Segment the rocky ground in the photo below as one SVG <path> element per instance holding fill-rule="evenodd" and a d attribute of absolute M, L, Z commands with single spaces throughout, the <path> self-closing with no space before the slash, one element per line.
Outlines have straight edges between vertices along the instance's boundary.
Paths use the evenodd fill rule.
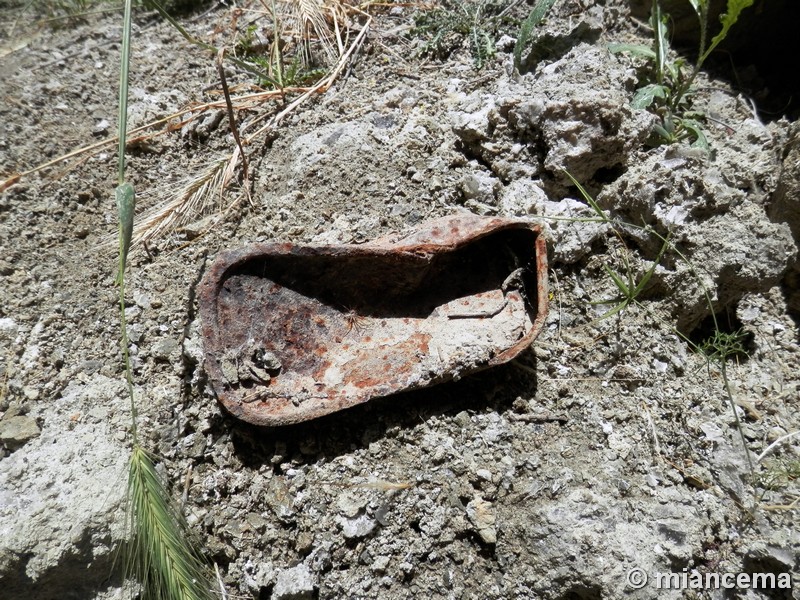
<path fill-rule="evenodd" d="M 128 315 L 141 434 L 231 598 L 753 598 L 800 598 L 800 538 L 796 529 L 800 448 L 798 408 L 800 353 L 797 241 L 800 237 L 798 132 L 791 102 L 782 114 L 758 112 L 772 97 L 756 63 L 740 64 L 750 89 L 732 87 L 721 72 L 701 73 L 693 103 L 704 115 L 710 153 L 684 144 L 646 146 L 656 116 L 630 108 L 641 61 L 606 50 L 613 41 L 648 43 L 646 26 L 632 17 L 627 2 L 562 0 L 556 4 L 522 70 L 514 71 L 512 52 L 518 29 L 502 21 L 492 33 L 498 52 L 477 70 L 467 39 L 456 35 L 448 56 L 420 55 L 426 37 L 412 31 L 420 6 L 374 6 L 368 37 L 331 89 L 310 99 L 248 148 L 250 182 L 233 182 L 223 199 L 234 210 L 197 212 L 192 223 L 149 241 L 130 257 Z M 248 426 L 222 412 L 204 378 L 195 289 L 216 253 L 254 241 L 359 243 L 436 217 L 464 212 L 530 218 L 546 231 L 550 253 L 551 305 L 545 329 L 527 353 L 506 365 L 426 390 L 386 398 L 306 424 L 268 431 Z M 123 598 L 113 562 L 126 537 L 124 501 L 130 418 L 119 343 L 114 266 L 116 151 L 112 145 L 23 177 L 0 195 L 0 593 L 3 598 Z M 12 5 L 0 39 L 0 166 L 4 178 L 114 135 L 121 15 L 114 13 L 40 26 Z M 196 103 L 219 99 L 215 60 L 150 13 L 137 13 L 130 84 L 133 127 Z M 234 147 L 221 109 L 130 148 L 128 177 L 137 189 L 139 214 L 147 215 Z M 658 573 L 790 573 L 794 587 L 771 590 L 657 590 Z M 221 5 L 182 18 L 191 32 L 217 45 L 230 44 L 252 19 Z M 713 313 L 723 333 L 742 331 L 745 350 L 725 363 L 737 424 L 719 362 L 709 362 L 686 342 L 709 340 Z M 653 271 L 637 302 L 604 319 L 612 304 L 595 304 L 620 293 L 607 269 L 636 280 Z M 583 184 L 612 222 L 601 223 L 563 170 Z M 278 100 L 238 113 L 243 120 L 280 111 Z M 627 578 L 634 568 L 644 569 L 651 581 L 636 590 Z M 252 84 L 252 77 L 230 67 L 229 85 Z M 530 6 L 512 5 L 505 16 L 523 18 Z M 659 237 L 631 225 L 648 227 L 671 241 L 665 251 Z"/>

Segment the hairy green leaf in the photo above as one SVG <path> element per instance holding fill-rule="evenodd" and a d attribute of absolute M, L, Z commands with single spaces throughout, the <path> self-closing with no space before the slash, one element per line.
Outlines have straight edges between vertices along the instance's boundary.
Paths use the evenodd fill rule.
<path fill-rule="evenodd" d="M 693 119 L 682 119 L 681 124 L 690 134 L 695 139 L 691 146 L 708 151 L 710 151 L 710 145 L 704 132 L 701 124 L 697 121 Z"/>
<path fill-rule="evenodd" d="M 608 50 L 612 53 L 627 53 L 643 57 L 651 60 L 656 58 L 656 54 L 652 47 L 639 44 L 613 43 L 608 45 Z"/>
<path fill-rule="evenodd" d="M 646 109 L 652 105 L 656 98 L 661 99 L 665 99 L 669 91 L 666 86 L 655 84 L 649 84 L 637 90 L 630 105 L 635 109 Z"/>

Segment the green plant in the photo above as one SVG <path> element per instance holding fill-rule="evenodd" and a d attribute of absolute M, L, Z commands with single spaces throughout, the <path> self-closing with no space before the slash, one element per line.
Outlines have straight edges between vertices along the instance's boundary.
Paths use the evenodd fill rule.
<path fill-rule="evenodd" d="M 740 329 L 734 332 L 725 332 L 720 330 L 715 318 L 715 327 L 712 335 L 698 346 L 697 350 L 707 357 L 709 363 L 716 362 L 722 376 L 727 398 L 735 420 L 751 475 L 755 473 L 754 466 L 748 450 L 743 430 L 733 398 L 727 371 L 727 364 L 729 359 L 746 355 L 744 343 L 748 333 Z"/>
<path fill-rule="evenodd" d="M 513 52 L 515 69 L 519 70 L 521 66 L 523 52 L 531 40 L 535 28 L 539 25 L 557 0 L 538 0 L 525 20 L 520 27 L 519 31 Z"/>
<path fill-rule="evenodd" d="M 600 316 L 598 320 L 605 319 L 619 313 L 633 304 L 640 304 L 639 297 L 648 285 L 666 250 L 670 245 L 669 236 L 661 237 L 661 248 L 656 258 L 651 265 L 637 281 L 621 231 L 615 222 L 611 219 L 586 190 L 570 173 L 566 172 L 566 174 L 577 188 L 584 199 L 597 216 L 596 222 L 604 223 L 610 226 L 613 232 L 624 248 L 622 258 L 624 273 L 620 274 L 603 262 L 602 266 L 611 279 L 618 291 L 618 295 L 612 298 L 592 302 L 593 305 L 600 305 L 615 304 L 612 308 Z M 646 231 L 654 233 L 650 228 L 645 228 Z"/>
<path fill-rule="evenodd" d="M 314 23 L 321 29 L 325 24 L 320 13 L 310 14 L 310 8 L 317 7 L 315 3 L 292 3 L 301 7 L 308 6 L 305 13 L 299 16 L 285 9 L 279 9 L 277 3 L 272 0 L 268 6 L 267 14 L 271 23 L 271 42 L 259 44 L 256 40 L 257 24 L 250 25 L 236 43 L 237 53 L 244 57 L 261 71 L 268 74 L 267 78 L 259 78 L 259 84 L 270 89 L 285 90 L 286 88 L 304 86 L 320 80 L 327 74 L 327 69 L 314 67 L 312 57 L 310 40 L 305 37 L 295 44 L 284 44 L 284 32 L 291 30 L 291 21 Z M 331 50 L 323 43 L 323 48 L 326 54 Z M 320 41 L 326 40 L 325 35 L 320 35 Z"/>
<path fill-rule="evenodd" d="M 140 584 L 144 597 L 168 600 L 209 600 L 213 597 L 203 561 L 187 537 L 187 525 L 175 507 L 161 479 L 154 468 L 153 458 L 140 444 L 135 444 L 132 451 L 129 473 L 129 527 L 132 533 L 128 568 Z"/>
<path fill-rule="evenodd" d="M 632 108 L 650 110 L 661 117 L 661 123 L 655 127 L 649 142 L 654 145 L 691 139 L 694 146 L 708 149 L 708 143 L 698 119 L 703 116 L 691 111 L 690 99 L 693 93 L 693 84 L 708 57 L 727 36 L 732 26 L 737 22 L 742 11 L 753 4 L 754 0 L 728 0 L 726 12 L 720 16 L 721 29 L 708 44 L 709 0 L 689 0 L 699 21 L 700 35 L 697 58 L 693 66 L 689 67 L 683 58 L 673 58 L 669 47 L 668 15 L 663 13 L 659 0 L 653 0 L 650 21 L 653 32 L 653 42 L 651 46 L 632 44 L 610 44 L 609 50 L 616 53 L 625 52 L 645 58 L 651 66 L 646 79 L 647 83 L 638 89 L 632 101 Z"/>
<path fill-rule="evenodd" d="M 800 481 L 800 459 L 783 456 L 769 461 L 764 465 L 765 469 L 760 472 L 756 480 L 756 485 L 762 490 L 758 497 L 759 502 L 763 502 L 767 494 L 778 492 L 785 494 L 786 489 L 794 485 L 794 498 L 791 502 L 778 504 L 768 504 L 766 508 L 790 510 L 796 508 L 800 502 L 800 493 L 798 493 L 796 484 Z M 763 458 L 779 444 L 799 435 L 800 431 L 796 431 L 785 435 L 774 442 L 755 460 L 760 464 Z"/>
<path fill-rule="evenodd" d="M 475 66 L 479 70 L 496 54 L 495 40 L 499 37 L 499 28 L 505 16 L 498 3 L 485 0 L 478 2 L 459 2 L 452 0 L 446 0 L 441 8 L 420 12 L 415 19 L 415 25 L 410 34 L 427 38 L 419 53 L 423 55 L 431 55 L 441 59 L 446 58 L 458 47 L 467 39 Z"/>
<path fill-rule="evenodd" d="M 132 236 L 135 204 L 135 192 L 133 186 L 125 180 L 125 157 L 127 122 L 128 73 L 130 50 L 132 0 L 127 0 L 125 4 L 119 94 L 119 112 L 118 185 L 115 191 L 119 220 L 119 254 L 117 282 L 119 293 L 119 314 L 121 329 L 120 341 L 124 364 L 126 385 L 130 402 L 132 449 L 129 465 L 128 488 L 128 515 L 131 538 L 128 547 L 130 554 L 126 565 L 130 574 L 140 583 L 144 597 L 171 600 L 209 600 L 212 596 L 204 565 L 198 553 L 188 540 L 186 526 L 172 502 L 164 484 L 156 472 L 152 456 L 142 447 L 137 428 L 137 409 L 130 358 L 125 310 L 125 269 Z"/>
<path fill-rule="evenodd" d="M 726 398 L 734 416 L 751 476 L 755 475 L 755 468 L 748 449 L 734 400 L 727 371 L 727 364 L 730 359 L 746 354 L 744 342 L 747 334 L 741 330 L 731 333 L 723 331 L 716 317 L 711 296 L 690 260 L 671 242 L 669 234 L 661 235 L 649 226 L 621 222 L 611 219 L 579 182 L 571 174 L 566 173 L 597 217 L 585 219 L 565 219 L 571 221 L 603 223 L 609 225 L 616 236 L 622 241 L 622 232 L 626 229 L 636 229 L 655 237 L 662 243 L 656 259 L 640 279 L 636 281 L 627 253 L 623 255 L 625 276 L 619 274 L 604 263 L 603 267 L 620 293 L 615 298 L 593 302 L 593 304 L 602 304 L 615 303 L 614 307 L 600 317 L 597 321 L 619 313 L 634 303 L 654 318 L 658 320 L 638 298 L 648 283 L 667 250 L 674 254 L 688 266 L 689 270 L 701 286 L 713 323 L 713 334 L 701 343 L 695 343 L 685 334 L 670 324 L 673 331 L 697 352 L 705 357 L 709 368 L 712 363 L 716 364 L 722 376 Z"/>
<path fill-rule="evenodd" d="M 630 262 L 627 247 L 622 256 L 624 271 L 624 276 L 611 269 L 607 264 L 603 263 L 603 267 L 617 288 L 619 294 L 612 298 L 592 302 L 592 304 L 600 305 L 615 304 L 612 308 L 602 315 L 600 319 L 608 318 L 620 312 L 635 303 L 639 303 L 639 297 L 648 284 L 664 253 L 668 246 L 668 240 L 664 240 L 658 255 L 651 265 L 637 282 Z"/>
<path fill-rule="evenodd" d="M 259 85 L 271 89 L 284 90 L 288 88 L 312 85 L 324 77 L 328 72 L 324 69 L 306 67 L 299 54 L 295 54 L 287 64 L 285 56 L 279 52 L 270 52 L 268 56 L 253 56 L 250 60 L 269 75 L 271 79 L 259 78 Z"/>

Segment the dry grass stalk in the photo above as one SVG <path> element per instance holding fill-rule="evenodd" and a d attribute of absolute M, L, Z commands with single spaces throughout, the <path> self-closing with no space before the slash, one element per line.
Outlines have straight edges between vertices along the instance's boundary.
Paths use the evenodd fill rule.
<path fill-rule="evenodd" d="M 249 110 L 262 106 L 265 101 L 281 98 L 288 94 L 300 94 L 276 115 L 266 114 L 251 121 L 241 129 L 241 134 L 267 119 L 260 128 L 244 137 L 243 142 L 245 146 L 279 125 L 283 119 L 316 94 L 325 93 L 341 74 L 354 54 L 361 48 L 371 24 L 371 17 L 341 0 L 287 0 L 293 22 L 302 26 L 297 29 L 310 41 L 314 35 L 320 41 L 326 54 L 339 58 L 326 77 L 310 87 L 294 87 L 240 95 L 230 99 L 234 111 Z M 133 241 L 134 247 L 159 238 L 216 210 L 223 214 L 238 206 L 238 198 L 221 209 L 224 192 L 232 181 L 241 155 L 237 146 L 229 155 L 220 157 L 202 172 L 189 178 L 176 196 L 172 189 L 161 190 L 155 207 L 137 219 Z M 136 145 L 158 136 L 184 127 L 207 111 L 227 107 L 223 99 L 191 106 L 136 128 L 128 132 L 128 146 Z M 28 175 L 48 169 L 68 159 L 82 157 L 79 163 L 119 141 L 115 137 L 81 148 L 25 171 L 9 175 L 4 181 L 0 181 L 0 191 L 17 183 Z M 347 17 L 349 11 L 355 11 L 366 18 L 357 36 L 347 48 L 344 43 L 350 30 Z"/>
<path fill-rule="evenodd" d="M 348 12 L 355 9 L 343 0 L 260 0 L 266 12 L 274 22 L 279 34 L 290 37 L 299 51 L 303 64 L 309 67 L 312 63 L 311 44 L 318 41 L 325 57 L 325 64 L 333 65 L 344 52 L 348 41 L 347 36 L 350 28 L 348 24 Z"/>
<path fill-rule="evenodd" d="M 335 64 L 336 60 L 343 54 L 346 43 L 342 38 L 342 32 L 347 30 L 347 10 L 345 4 L 340 0 L 293 0 L 289 2 L 291 9 L 290 15 L 297 27 L 303 50 L 305 64 L 311 64 L 310 42 L 314 37 L 318 39 L 329 64 Z"/>
<path fill-rule="evenodd" d="M 220 210 L 224 192 L 232 180 L 240 157 L 240 150 L 237 145 L 227 157 L 222 157 L 199 176 L 194 178 L 185 185 L 181 192 L 170 200 L 161 204 L 138 221 L 135 228 L 134 245 L 159 238 L 178 227 L 186 225 L 201 216 L 218 209 L 223 214 L 235 208 L 240 200 L 235 200 Z M 264 125 L 254 132 L 244 137 L 243 142 L 246 146 L 280 124 L 282 120 L 313 96 L 327 91 L 342 72 L 355 52 L 359 49 L 365 38 L 372 19 L 368 17 L 355 40 L 341 56 L 329 75 L 312 87 L 306 88 L 292 88 L 292 92 L 302 92 L 299 96 L 278 113 L 273 115 Z M 257 119 L 248 124 L 250 129 L 261 120 Z M 168 189 L 163 192 L 172 195 Z M 242 127 L 241 134 L 247 127 Z"/>
<path fill-rule="evenodd" d="M 178 194 L 168 200 L 160 202 L 156 207 L 141 217 L 135 225 L 134 246 L 141 244 L 160 237 L 169 231 L 173 230 L 215 210 L 217 202 L 212 201 L 215 191 L 222 190 L 229 157 L 221 157 L 216 160 L 204 171 L 190 178 L 184 185 Z"/>
<path fill-rule="evenodd" d="M 181 110 L 128 131 L 127 145 L 131 147 L 172 131 L 179 130 L 209 111 L 227 107 L 224 99 L 205 103 L 193 104 Z M 0 180 L 0 192 L 14 185 L 30 175 L 52 168 L 61 163 L 73 158 L 83 157 L 52 178 L 56 179 L 81 164 L 87 159 L 108 147 L 117 145 L 119 140 L 118 135 L 80 148 L 21 172 L 4 175 L 5 179 Z M 276 99 L 282 96 L 280 91 L 271 90 L 262 92 L 247 94 L 232 98 L 232 105 L 235 111 L 256 109 L 266 101 Z M 284 91 L 304 91 L 308 88 L 290 88 Z"/>

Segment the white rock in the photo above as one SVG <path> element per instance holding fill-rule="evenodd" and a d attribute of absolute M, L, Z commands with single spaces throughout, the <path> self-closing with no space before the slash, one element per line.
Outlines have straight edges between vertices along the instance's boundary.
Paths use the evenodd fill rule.
<path fill-rule="evenodd" d="M 468 518 L 472 523 L 481 539 L 488 544 L 495 544 L 497 540 L 496 521 L 495 509 L 492 503 L 479 497 L 476 497 L 468 503 L 466 509 Z"/>
<path fill-rule="evenodd" d="M 277 579 L 272 596 L 273 600 L 303 600 L 312 599 L 315 585 L 313 575 L 308 567 L 304 563 L 292 568 L 282 570 L 277 574 Z"/>
<path fill-rule="evenodd" d="M 351 519 L 340 517 L 338 520 L 342 528 L 342 532 L 345 538 L 350 539 L 359 539 L 367 536 L 376 528 L 376 521 L 366 515 L 362 515 Z"/>

